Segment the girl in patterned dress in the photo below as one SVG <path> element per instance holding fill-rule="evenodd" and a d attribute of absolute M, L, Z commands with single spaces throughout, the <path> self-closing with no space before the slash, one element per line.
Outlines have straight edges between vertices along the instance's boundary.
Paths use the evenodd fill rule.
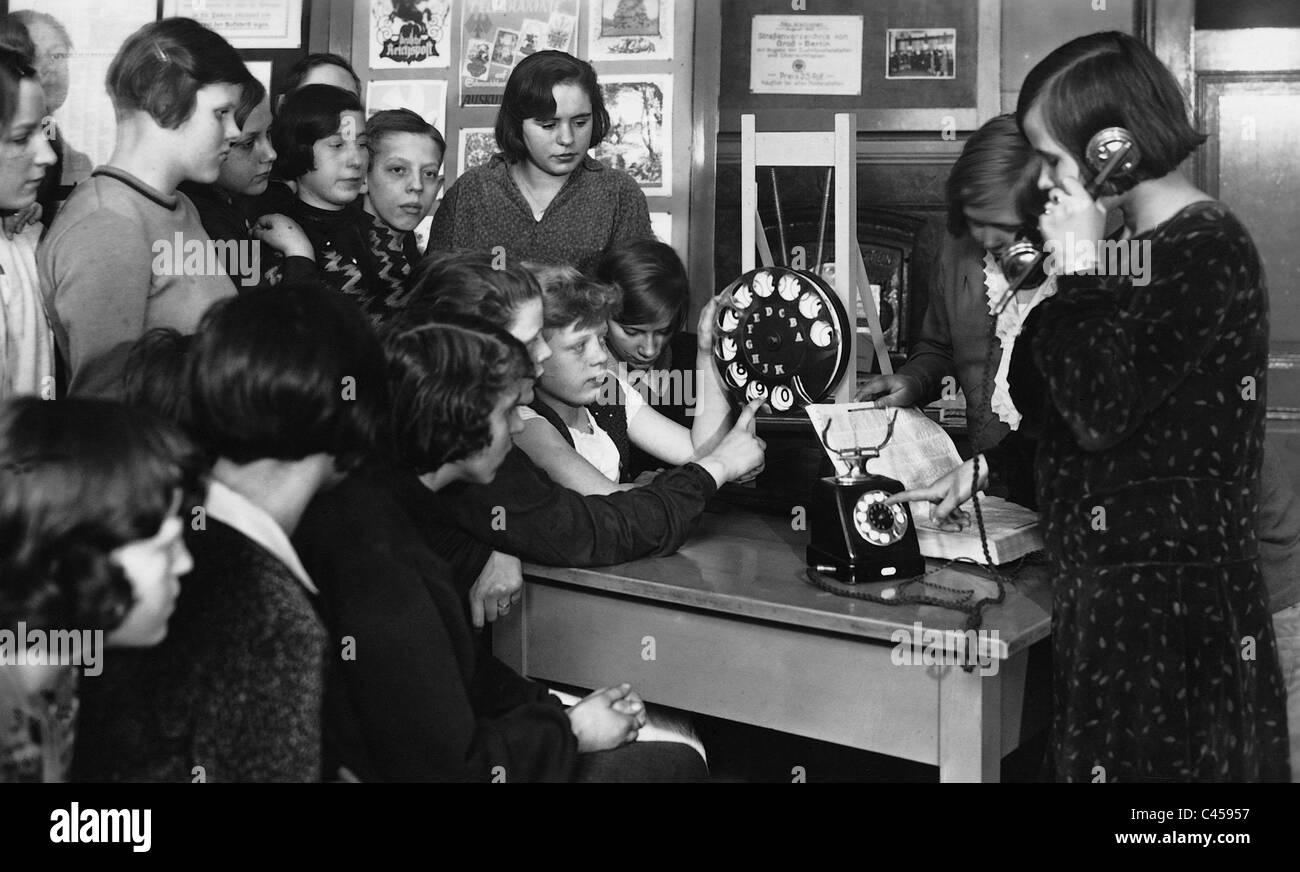
<path fill-rule="evenodd" d="M 1056 777 L 1066 781 L 1272 781 L 1288 779 L 1284 694 L 1259 559 L 1256 523 L 1263 435 L 1268 323 L 1263 267 L 1249 234 L 1232 213 L 1188 182 L 1176 168 L 1206 138 L 1191 129 L 1178 83 L 1145 45 L 1124 33 L 1095 33 L 1056 49 L 1028 75 L 1016 118 L 1045 163 L 1039 185 L 1050 197 L 1040 226 L 1058 276 L 1058 294 L 1032 312 L 1013 354 L 1010 377 L 1013 400 L 1040 439 L 1036 463 L 1039 507 L 1053 580 L 1054 721 L 1051 741 Z M 1129 130 L 1141 151 L 1137 168 L 1104 184 L 1095 201 L 1083 186 L 1094 177 L 1082 155 L 1094 132 L 1115 125 Z M 930 499 L 943 518 L 970 495 L 973 475 L 1000 463 L 995 449 L 970 461 L 930 486 L 894 499 Z M 1107 209 L 1123 213 L 1125 262 L 1100 241 Z"/>

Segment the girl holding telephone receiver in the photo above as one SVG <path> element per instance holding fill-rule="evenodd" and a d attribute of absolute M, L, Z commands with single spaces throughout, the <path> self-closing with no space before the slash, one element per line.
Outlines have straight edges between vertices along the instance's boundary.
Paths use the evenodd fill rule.
<path fill-rule="evenodd" d="M 1037 497 L 1053 584 L 1054 720 L 1051 745 L 1056 779 L 1068 781 L 1288 781 L 1285 692 L 1260 568 L 1255 524 L 1264 430 L 1268 311 L 1262 264 L 1248 232 L 1230 211 L 1187 181 L 1176 168 L 1205 138 L 1190 126 L 1183 97 L 1173 76 L 1144 44 L 1127 34 L 1093 33 L 1059 47 L 1031 71 L 1020 94 L 1016 120 L 1045 163 L 1038 184 L 1049 196 L 1039 225 L 1058 277 L 1058 293 L 1031 312 L 1010 363 L 1011 394 L 1030 434 L 1038 436 Z M 1000 461 L 995 447 L 928 486 L 895 496 L 890 501 L 929 500 L 935 518 L 949 518 Z M 1092 197 L 1087 186 L 1098 175 L 1086 156 L 1094 133 L 1123 127 L 1137 147 Z M 1124 244 L 1144 247 L 1145 274 L 1115 270 L 1099 244 L 1107 212 L 1113 208 L 1124 214 Z M 1255 658 L 1241 654 L 1248 638 L 1254 642 Z"/>

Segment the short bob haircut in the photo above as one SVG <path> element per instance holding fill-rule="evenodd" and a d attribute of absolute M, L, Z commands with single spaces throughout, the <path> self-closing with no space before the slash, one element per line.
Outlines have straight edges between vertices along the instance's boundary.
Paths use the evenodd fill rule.
<path fill-rule="evenodd" d="M 331 53 L 313 53 L 306 56 L 294 64 L 289 70 L 284 80 L 284 95 L 288 95 L 299 89 L 310 72 L 320 66 L 336 66 L 347 72 L 355 84 L 357 94 L 361 94 L 361 84 L 358 76 L 346 59 L 337 54 Z"/>
<path fill-rule="evenodd" d="M 143 26 L 128 38 L 109 65 L 106 84 L 119 120 L 129 111 L 145 111 L 161 128 L 177 129 L 194 113 L 197 92 L 204 87 L 220 83 L 237 86 L 246 91 L 253 85 L 261 86 L 247 68 L 236 50 L 220 35 L 187 18 L 169 18 Z"/>
<path fill-rule="evenodd" d="M 1173 75 L 1141 41 L 1121 32 L 1100 32 L 1077 38 L 1054 50 L 1031 70 L 1020 92 L 1015 118 L 1023 131 L 1026 116 L 1036 102 L 1041 104 L 1045 127 L 1054 139 L 1075 158 L 1087 183 L 1095 174 L 1083 158 L 1088 141 L 1097 131 L 1117 125 L 1131 131 L 1140 150 L 1140 161 L 1132 174 L 1104 185 L 1102 194 L 1123 193 L 1141 181 L 1162 177 L 1175 169 L 1208 138 L 1191 127 L 1184 97 Z"/>
<path fill-rule="evenodd" d="M 399 461 L 419 474 L 434 472 L 445 464 L 463 460 L 491 445 L 491 415 L 503 397 L 523 379 L 531 379 L 535 369 L 524 346 L 503 329 L 481 318 L 445 314 L 437 321 L 389 333 L 385 342 L 392 399 L 392 418 Z"/>
<path fill-rule="evenodd" d="M 383 350 L 357 305 L 342 295 L 309 285 L 282 285 L 276 288 L 256 290 L 216 303 L 203 317 L 189 356 L 190 403 L 196 437 L 212 455 L 241 465 L 265 458 L 292 462 L 319 453 L 334 456 L 341 469 L 352 469 L 385 447 L 387 400 Z"/>
<path fill-rule="evenodd" d="M 465 251 L 439 254 L 426 259 L 415 274 L 407 304 L 396 320 L 400 326 L 412 326 L 443 319 L 449 314 L 482 318 L 491 323 L 504 326 L 509 324 L 523 305 L 541 298 L 542 292 L 537 280 L 529 270 L 519 265 L 494 268 L 492 256 L 486 253 Z"/>
<path fill-rule="evenodd" d="M 1004 114 L 991 119 L 970 136 L 953 166 L 946 182 L 947 228 L 954 237 L 964 236 L 970 230 L 964 213 L 967 208 L 998 210 L 1012 206 L 1024 224 L 1036 219 L 1045 203 L 1045 194 L 1036 186 L 1042 162 L 1019 128 L 1013 115 Z"/>
<path fill-rule="evenodd" d="M 542 289 L 544 308 L 544 329 L 549 331 L 571 327 L 580 330 L 598 327 L 604 328 L 622 304 L 622 293 L 615 285 L 585 276 L 575 268 L 567 265 L 546 265 L 531 267 Z"/>
<path fill-rule="evenodd" d="M 0 404 L 0 627 L 12 628 L 19 620 L 41 629 L 116 629 L 134 605 L 132 585 L 110 555 L 118 547 L 155 536 L 175 506 L 179 492 L 182 518 L 201 495 L 202 464 L 182 435 L 146 412 L 114 402 L 74 398 L 51 402 L 24 396 Z"/>
<path fill-rule="evenodd" d="M 37 75 L 29 60 L 21 52 L 5 48 L 0 48 L 0 130 L 7 129 L 13 120 L 19 103 L 20 82 L 27 79 L 36 80 Z"/>
<path fill-rule="evenodd" d="M 315 169 L 313 147 L 317 141 L 330 137 L 339 132 L 341 123 L 340 114 L 347 111 L 363 111 L 358 97 L 342 89 L 327 85 L 308 85 L 287 96 L 272 126 L 272 140 L 277 156 L 274 168 L 279 178 L 296 179 Z M 363 131 L 358 130 L 355 135 L 364 136 Z"/>
<path fill-rule="evenodd" d="M 592 147 L 604 140 L 609 128 L 610 120 L 594 70 L 590 64 L 564 52 L 547 49 L 530 55 L 518 64 L 508 78 L 495 124 L 495 140 L 510 164 L 528 160 L 529 154 L 522 130 L 523 121 L 530 118 L 550 119 L 554 117 L 557 109 L 552 90 L 558 84 L 576 84 L 588 95 L 592 110 Z"/>
<path fill-rule="evenodd" d="M 440 154 L 445 155 L 446 145 L 443 135 L 435 126 L 427 122 L 417 113 L 409 109 L 402 108 L 393 110 L 382 110 L 376 113 L 367 120 L 365 127 L 367 146 L 372 156 L 379 154 L 383 140 L 391 134 L 406 133 L 428 136 L 438 148 Z"/>
<path fill-rule="evenodd" d="M 667 321 L 674 335 L 684 329 L 689 308 L 689 282 L 686 270 L 675 250 L 659 240 L 645 239 L 623 244 L 604 253 L 596 265 L 595 274 L 600 280 L 616 285 L 622 290 L 622 305 L 612 319 L 622 325 L 643 325 Z"/>

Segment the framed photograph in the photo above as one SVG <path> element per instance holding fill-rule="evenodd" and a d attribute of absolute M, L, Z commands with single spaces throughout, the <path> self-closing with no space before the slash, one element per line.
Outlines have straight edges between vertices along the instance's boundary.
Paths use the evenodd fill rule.
<path fill-rule="evenodd" d="M 907 29 L 891 28 L 886 30 L 886 54 L 885 77 L 889 79 L 956 79 L 956 29 L 950 28 Z"/>
<path fill-rule="evenodd" d="M 457 162 L 457 176 L 462 175 L 471 169 L 487 164 L 497 151 L 497 147 L 493 128 L 461 128 L 459 135 Z"/>
<path fill-rule="evenodd" d="M 587 9 L 588 31 L 588 60 L 670 60 L 673 55 L 674 13 L 674 0 L 588 0 Z"/>
<path fill-rule="evenodd" d="M 369 68 L 375 70 L 448 68 L 450 64 L 450 0 L 370 0 Z"/>
<path fill-rule="evenodd" d="M 441 132 L 445 131 L 447 81 L 438 79 L 419 80 L 415 79 L 395 79 L 391 80 L 372 80 L 367 84 L 366 101 L 366 114 L 367 118 L 382 110 L 407 108 L 414 111 Z"/>
<path fill-rule="evenodd" d="M 1002 4 L 999 0 L 895 0 L 867 3 L 856 0 L 817 0 L 817 16 L 792 13 L 790 0 L 750 0 L 722 5 L 720 27 L 727 37 L 720 58 L 719 130 L 739 133 L 741 112 L 763 113 L 765 129 L 793 131 L 825 129 L 828 117 L 838 112 L 855 112 L 859 132 L 955 134 L 976 129 L 1000 112 Z"/>
<path fill-rule="evenodd" d="M 610 128 L 604 141 L 593 149 L 594 156 L 606 165 L 629 173 L 638 183 L 646 196 L 671 196 L 672 78 L 670 74 L 601 75 L 600 84 L 605 104 L 610 116 Z"/>
<path fill-rule="evenodd" d="M 302 0 L 163 0 L 162 17 L 184 17 L 193 19 L 221 35 L 234 47 L 240 49 L 296 49 L 302 46 Z"/>

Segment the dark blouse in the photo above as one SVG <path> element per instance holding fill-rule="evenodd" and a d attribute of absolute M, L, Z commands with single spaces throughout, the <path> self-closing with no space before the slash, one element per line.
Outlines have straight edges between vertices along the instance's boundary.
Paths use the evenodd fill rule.
<path fill-rule="evenodd" d="M 1057 776 L 1063 780 L 1284 780 L 1288 777 L 1286 713 L 1256 535 L 1268 347 L 1267 299 L 1259 256 L 1243 225 L 1218 203 L 1196 203 L 1132 243 L 1149 246 L 1149 282 L 1137 285 L 1131 276 L 1062 276 L 1058 293 L 1031 313 L 1012 357 L 1012 400 L 1026 417 L 1021 428 L 1041 431 L 1037 460 L 1039 507 L 1054 587 L 1053 632 L 1055 719 L 1053 746 Z M 1248 639 L 1255 656 L 1242 656 Z"/>
<path fill-rule="evenodd" d="M 202 184 L 186 181 L 178 187 L 189 197 L 199 212 L 201 222 L 211 238 L 217 241 L 245 243 L 256 247 L 260 275 L 256 281 L 248 281 L 243 274 L 248 265 L 232 259 L 233 251 L 228 248 L 222 252 L 226 257 L 225 269 L 240 293 L 255 287 L 275 286 L 284 282 L 297 283 L 320 281 L 315 262 L 305 257 L 286 257 L 275 249 L 252 239 L 250 220 L 259 216 L 251 216 L 248 199 L 233 195 L 214 184 Z"/>
<path fill-rule="evenodd" d="M 563 706 L 540 685 L 523 678 L 479 647 L 464 613 L 463 585 L 453 583 L 455 571 L 435 555 L 437 528 L 429 522 L 435 496 L 410 472 L 358 473 L 315 499 L 299 525 L 294 541 L 308 571 L 320 589 L 323 615 L 335 638 L 351 643 L 354 654 L 331 658 L 327 680 L 325 731 L 327 766 L 344 765 L 363 781 L 563 781 L 573 778 L 578 760 L 577 743 Z"/>
<path fill-rule="evenodd" d="M 408 278 L 419 257 L 413 233 L 397 233 L 361 208 L 359 201 L 341 210 L 324 210 L 295 199 L 285 214 L 299 222 L 311 242 L 316 255 L 316 262 L 326 285 L 354 299 L 374 324 L 384 323 L 396 309 L 404 305 Z"/>
<path fill-rule="evenodd" d="M 568 264 L 585 271 L 607 250 L 633 240 L 653 238 L 646 199 L 632 177 L 588 157 L 570 175 L 539 221 L 534 218 L 532 209 L 511 176 L 504 156 L 497 154 L 488 165 L 469 170 L 447 192 L 433 219 L 428 252 L 459 250 L 490 251 L 501 245 L 510 264 L 525 261 L 549 264 Z"/>

